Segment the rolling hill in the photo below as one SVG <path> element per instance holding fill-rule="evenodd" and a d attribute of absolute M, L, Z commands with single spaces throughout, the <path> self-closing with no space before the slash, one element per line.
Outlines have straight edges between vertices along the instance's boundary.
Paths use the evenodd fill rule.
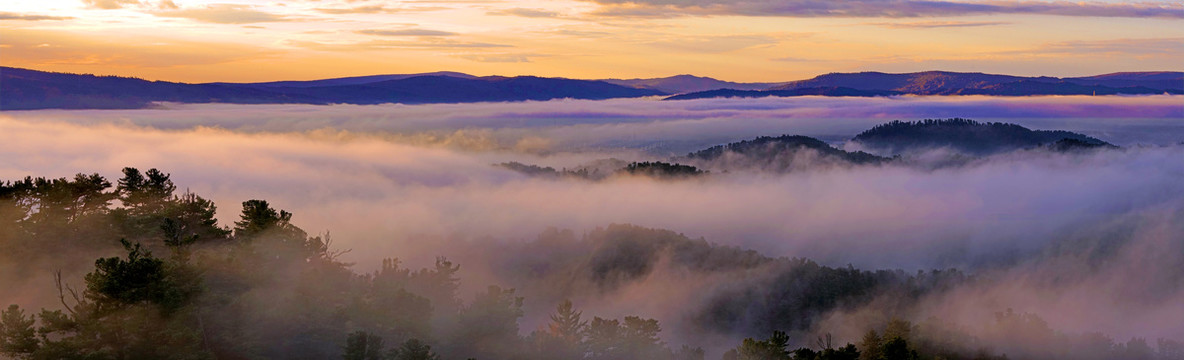
<path fill-rule="evenodd" d="M 135 78 L 56 73 L 0 66 L 0 110 L 22 110 L 56 108 L 65 109 L 130 109 L 148 107 L 154 102 L 260 104 L 290 103 L 295 104 L 366 104 L 399 103 L 410 104 L 542 100 L 566 98 L 595 100 L 660 95 L 666 94 L 656 90 L 627 87 L 600 81 L 526 76 L 510 77 L 475 77 L 454 73 L 387 75 L 295 82 L 249 83 L 244 84 L 224 83 L 194 84 L 144 80 Z"/>
<path fill-rule="evenodd" d="M 148 107 L 155 102 L 262 104 L 372 104 L 393 103 L 414 104 L 521 101 L 567 98 L 596 100 L 677 94 L 666 99 L 677 100 L 728 97 L 851 96 L 859 97 L 905 95 L 983 95 L 1006 96 L 1047 95 L 1121 95 L 1184 94 L 1184 72 L 1130 72 L 1071 78 L 1035 77 L 933 71 L 902 74 L 871 72 L 826 74 L 811 79 L 784 83 L 740 83 L 687 75 L 648 79 L 627 79 L 585 80 L 528 76 L 476 76 L 454 72 L 374 75 L 303 81 L 285 81 L 250 83 L 206 83 L 196 84 L 147 80 L 125 77 L 59 73 L 0 66 L 0 110 L 63 109 L 128 109 Z"/>
<path fill-rule="evenodd" d="M 876 126 L 855 136 L 852 141 L 867 149 L 886 154 L 904 154 L 933 149 L 949 149 L 966 154 L 980 156 L 1049 145 L 1054 150 L 1077 148 L 1117 148 L 1102 140 L 1077 133 L 1060 130 L 1032 130 L 1019 125 L 996 122 L 981 122 L 965 119 L 954 118 L 942 120 L 929 119 L 915 122 L 895 121 Z"/>
<path fill-rule="evenodd" d="M 685 162 L 702 168 L 727 171 L 744 170 L 759 170 L 775 172 L 786 172 L 821 166 L 826 167 L 835 166 L 870 165 L 880 164 L 892 160 L 863 152 L 848 152 L 834 147 L 818 139 L 797 135 L 783 135 L 776 137 L 764 136 L 732 143 L 710 147 L 687 155 Z"/>

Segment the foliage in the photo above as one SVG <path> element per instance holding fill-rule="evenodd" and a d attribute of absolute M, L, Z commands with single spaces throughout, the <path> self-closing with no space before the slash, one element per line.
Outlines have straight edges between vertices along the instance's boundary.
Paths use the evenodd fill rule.
<path fill-rule="evenodd" d="M 391 257 L 375 272 L 358 274 L 340 260 L 328 233 L 312 236 L 292 223 L 293 215 L 262 200 L 246 200 L 234 229 L 218 226 L 215 204 L 192 193 L 177 194 L 167 173 L 126 168 L 115 186 L 98 174 L 55 179 L 31 178 L 0 183 L 0 265 L 20 276 L 36 274 L 38 264 L 61 266 L 54 282 L 44 284 L 58 296 L 37 313 L 13 305 L 0 312 L 0 356 L 21 359 L 246 359 L 256 358 L 437 360 L 441 358 L 540 359 L 704 359 L 702 348 L 684 345 L 674 351 L 662 339 L 659 321 L 635 315 L 618 318 L 586 317 L 571 300 L 542 299 L 556 304 L 547 324 L 525 337 L 519 334 L 525 299 L 514 289 L 491 285 L 467 302 L 460 301 L 460 265 L 440 256 L 427 269 L 410 269 Z M 614 292 L 652 274 L 659 262 L 685 274 L 763 274 L 759 280 L 726 287 L 701 289 L 705 306 L 685 319 L 708 330 L 772 334 L 768 339 L 746 339 L 726 355 L 731 359 L 1001 359 L 1004 353 L 1019 358 L 1063 359 L 1074 358 L 1180 359 L 1184 346 L 1172 339 L 1115 341 L 1099 333 L 1063 334 L 1032 314 L 1001 312 L 981 333 L 993 343 L 1007 344 L 999 349 L 984 348 L 986 341 L 956 331 L 934 319 L 916 324 L 903 319 L 890 319 L 869 330 L 857 346 L 832 347 L 829 335 L 811 348 L 789 349 L 794 340 L 814 327 L 814 318 L 832 311 L 864 306 L 877 297 L 891 297 L 907 302 L 975 279 L 953 270 L 910 273 L 823 266 L 807 259 L 766 257 L 749 250 L 720 246 L 670 231 L 614 224 L 577 238 L 571 231 L 550 230 L 509 250 L 529 255 L 497 268 L 508 272 L 496 275 L 531 287 L 578 286 L 601 292 Z M 85 285 L 79 290 L 69 283 L 80 279 Z"/>
<path fill-rule="evenodd" d="M 731 164 L 782 172 L 791 170 L 797 166 L 796 162 L 807 162 L 806 152 L 813 152 L 815 156 L 821 158 L 829 163 L 849 165 L 879 164 L 892 160 L 860 151 L 852 152 L 837 149 L 819 139 L 798 135 L 783 135 L 776 137 L 763 136 L 752 139 L 715 146 L 695 152 L 687 154 L 688 159 L 705 161 L 724 162 Z"/>
<path fill-rule="evenodd" d="M 620 170 L 620 173 L 642 176 L 647 176 L 662 179 L 679 179 L 700 176 L 708 173 L 693 166 L 660 162 L 659 161 L 651 162 L 645 162 L 636 162 L 628 164 L 625 168 Z"/>
<path fill-rule="evenodd" d="M 432 352 L 431 346 L 415 338 L 411 338 L 406 341 L 399 347 L 392 350 L 388 358 L 394 360 L 439 360 L 440 356 Z"/>
<path fill-rule="evenodd" d="M 26 317 L 25 312 L 16 305 L 11 305 L 0 314 L 0 354 L 12 357 L 16 357 L 25 354 L 31 354 L 36 352 L 41 344 L 35 336 L 36 332 L 34 327 L 35 319 L 31 316 Z"/>
<path fill-rule="evenodd" d="M 871 148 L 880 149 L 888 153 L 897 154 L 927 149 L 946 148 L 973 155 L 985 155 L 1052 144 L 1066 138 L 1081 143 L 1113 148 L 1113 146 L 1101 140 L 1081 134 L 1065 131 L 1032 130 L 1015 124 L 996 122 L 978 122 L 973 120 L 958 118 L 950 119 L 927 119 L 915 122 L 901 121 L 894 121 L 876 126 L 857 135 L 852 141 Z"/>
<path fill-rule="evenodd" d="M 382 338 L 362 331 L 350 333 L 346 341 L 346 345 L 342 356 L 343 360 L 384 360 L 384 356 L 383 349 L 384 347 Z"/>

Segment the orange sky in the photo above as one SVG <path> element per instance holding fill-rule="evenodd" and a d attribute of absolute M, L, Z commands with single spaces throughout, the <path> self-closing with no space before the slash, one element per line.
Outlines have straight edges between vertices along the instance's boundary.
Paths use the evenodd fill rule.
<path fill-rule="evenodd" d="M 259 81 L 450 70 L 480 75 L 528 75 L 598 78 L 660 77 L 686 73 L 737 81 L 784 81 L 811 77 L 822 73 L 870 70 L 896 72 L 931 70 L 974 71 L 1023 75 L 1078 76 L 1120 71 L 1184 70 L 1184 5 L 1177 1 L 1128 2 L 978 1 L 851 0 L 843 3 L 794 0 L 682 0 L 382 1 L 360 0 L 279 1 L 101 0 L 8 1 L 0 5 L 0 64 L 44 70 L 117 75 L 186 82 Z"/>

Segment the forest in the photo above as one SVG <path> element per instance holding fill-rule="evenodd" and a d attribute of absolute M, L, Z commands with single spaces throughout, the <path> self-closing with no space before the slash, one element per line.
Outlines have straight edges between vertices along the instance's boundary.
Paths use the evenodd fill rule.
<path fill-rule="evenodd" d="M 1061 140 L 1068 139 L 1084 145 L 1115 148 L 1115 146 L 1099 139 L 1081 134 L 1062 130 L 1032 130 L 1016 124 L 999 122 L 982 122 L 961 118 L 929 119 L 915 121 L 903 121 L 897 120 L 878 125 L 856 135 L 852 141 L 873 149 L 879 149 L 893 154 L 944 147 L 951 148 L 968 154 L 981 156 L 1053 144 Z"/>
<path fill-rule="evenodd" d="M 563 283 L 592 292 L 609 293 L 663 267 L 690 273 L 762 278 L 704 292 L 712 294 L 691 322 L 696 329 L 745 337 L 723 352 L 722 359 L 929 359 L 1080 358 L 1086 348 L 1091 358 L 1184 359 L 1184 344 L 1171 339 L 1116 341 L 1101 333 L 1063 333 L 1050 328 L 1037 315 L 1002 309 L 984 329 L 997 335 L 1039 340 L 1044 346 L 1000 350 L 965 332 L 948 331 L 939 318 L 912 321 L 894 316 L 900 306 L 924 295 L 979 280 L 954 269 L 911 272 L 823 266 L 804 258 L 770 258 L 753 251 L 692 239 L 672 231 L 616 223 L 578 237 L 570 230 L 549 229 L 510 252 L 541 254 L 532 261 L 504 260 L 502 279 L 518 279 L 523 291 L 496 283 L 466 299 L 458 291 L 460 265 L 441 255 L 430 268 L 410 269 L 391 256 L 374 272 L 358 272 L 338 258 L 350 249 L 335 249 L 330 233 L 310 234 L 293 223 L 293 215 L 262 200 L 243 201 L 239 218 L 232 226 L 217 223 L 215 203 L 188 191 L 179 192 L 170 175 L 156 169 L 144 171 L 128 167 L 114 183 L 98 174 L 79 174 L 72 178 L 29 177 L 0 183 L 0 271 L 7 279 L 44 279 L 44 294 L 7 306 L 0 317 L 0 355 L 16 359 L 507 359 L 705 359 L 706 350 L 694 344 L 675 344 L 663 340 L 663 324 L 641 313 L 618 317 L 586 314 L 553 285 Z M 869 323 L 862 338 L 837 339 L 815 322 L 823 313 L 870 306 L 879 306 L 882 320 Z M 525 294 L 547 294 L 538 297 L 552 305 L 545 327 L 521 329 Z M 879 303 L 884 298 L 897 299 L 898 305 Z"/>

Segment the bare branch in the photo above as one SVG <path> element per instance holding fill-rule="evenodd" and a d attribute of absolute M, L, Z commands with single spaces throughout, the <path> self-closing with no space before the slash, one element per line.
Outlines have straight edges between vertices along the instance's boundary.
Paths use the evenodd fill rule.
<path fill-rule="evenodd" d="M 59 299 L 64 308 L 68 311 L 73 315 L 76 315 L 74 310 L 67 304 L 64 298 L 63 285 L 62 281 L 61 270 L 57 270 L 54 275 L 55 282 L 59 295 Z M 77 304 L 78 297 L 74 290 L 69 288 L 68 285 L 66 287 L 75 299 Z"/>

